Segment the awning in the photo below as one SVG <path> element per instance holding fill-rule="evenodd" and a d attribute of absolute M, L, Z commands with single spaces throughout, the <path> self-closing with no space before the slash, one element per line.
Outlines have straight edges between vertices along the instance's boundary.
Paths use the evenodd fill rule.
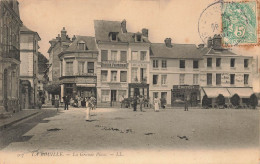
<path fill-rule="evenodd" d="M 205 93 L 208 97 L 209 98 L 215 98 L 220 94 L 221 94 L 225 97 L 227 98 L 231 97 L 230 93 L 229 92 L 226 88 L 203 88 L 203 89 Z"/>
<path fill-rule="evenodd" d="M 77 87 L 96 87 L 96 84 L 76 84 Z"/>
<path fill-rule="evenodd" d="M 240 98 L 249 98 L 253 93 L 253 92 L 252 88 L 228 88 L 229 91 L 232 97 L 234 94 L 238 94 Z"/>

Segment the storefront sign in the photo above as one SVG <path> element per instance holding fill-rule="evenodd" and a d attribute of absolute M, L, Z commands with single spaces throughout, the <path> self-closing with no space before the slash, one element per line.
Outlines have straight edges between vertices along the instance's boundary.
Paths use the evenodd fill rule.
<path fill-rule="evenodd" d="M 199 89 L 199 85 L 173 85 L 173 89 Z"/>
<path fill-rule="evenodd" d="M 132 67 L 147 67 L 147 64 L 145 63 L 132 63 Z"/>
<path fill-rule="evenodd" d="M 244 74 L 236 74 L 235 77 L 236 83 L 243 83 L 244 81 Z"/>
<path fill-rule="evenodd" d="M 96 78 L 92 77 L 86 77 L 82 78 L 78 77 L 76 80 L 76 83 L 80 83 L 83 84 L 86 83 L 84 84 L 96 83 Z"/>
<path fill-rule="evenodd" d="M 102 61 L 101 66 L 101 67 L 106 68 L 127 68 L 128 64 L 126 63 L 115 61 Z"/>
<path fill-rule="evenodd" d="M 200 77 L 200 81 L 202 82 L 206 82 L 206 74 L 201 74 Z"/>
<path fill-rule="evenodd" d="M 221 76 L 221 83 L 224 84 L 230 84 L 230 74 L 228 73 L 222 73 Z"/>

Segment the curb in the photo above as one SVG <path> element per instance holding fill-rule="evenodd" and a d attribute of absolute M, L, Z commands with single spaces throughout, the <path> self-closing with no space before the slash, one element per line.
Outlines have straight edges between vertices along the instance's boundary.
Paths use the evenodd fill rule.
<path fill-rule="evenodd" d="M 25 119 L 33 116 L 39 113 L 39 112 L 40 111 L 36 112 L 21 118 L 17 120 L 15 120 L 11 122 L 0 126 L 0 131 L 1 131 L 7 128 L 8 127 L 10 127 L 12 125 Z"/>

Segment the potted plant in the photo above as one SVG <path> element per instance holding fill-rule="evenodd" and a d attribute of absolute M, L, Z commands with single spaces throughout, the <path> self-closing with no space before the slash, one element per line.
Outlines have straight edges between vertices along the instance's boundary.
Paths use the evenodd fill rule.
<path fill-rule="evenodd" d="M 237 109 L 239 108 L 240 104 L 240 96 L 239 98 L 238 94 L 234 94 L 231 98 L 230 100 L 232 105 Z"/>
<path fill-rule="evenodd" d="M 225 97 L 221 94 L 219 94 L 217 98 L 217 102 L 218 106 L 220 109 L 224 109 L 225 103 Z"/>
<path fill-rule="evenodd" d="M 202 106 L 204 109 L 208 109 L 210 105 L 210 101 L 208 97 L 206 96 L 208 95 L 204 95 L 202 101 Z"/>
<path fill-rule="evenodd" d="M 250 106 L 254 109 L 256 109 L 256 107 L 258 104 L 258 99 L 256 95 L 254 94 L 253 93 L 250 97 L 249 102 Z"/>

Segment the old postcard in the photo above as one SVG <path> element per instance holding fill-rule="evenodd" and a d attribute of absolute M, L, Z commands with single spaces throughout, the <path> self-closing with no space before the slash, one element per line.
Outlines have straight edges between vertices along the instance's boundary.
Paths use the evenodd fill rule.
<path fill-rule="evenodd" d="M 156 163 L 201 164 L 216 163 L 227 164 L 231 163 L 256 164 L 260 162 L 259 131 L 260 87 L 260 0 L 108 0 L 0 0 L 0 164 L 27 164 L 92 163 L 145 164 Z"/>

